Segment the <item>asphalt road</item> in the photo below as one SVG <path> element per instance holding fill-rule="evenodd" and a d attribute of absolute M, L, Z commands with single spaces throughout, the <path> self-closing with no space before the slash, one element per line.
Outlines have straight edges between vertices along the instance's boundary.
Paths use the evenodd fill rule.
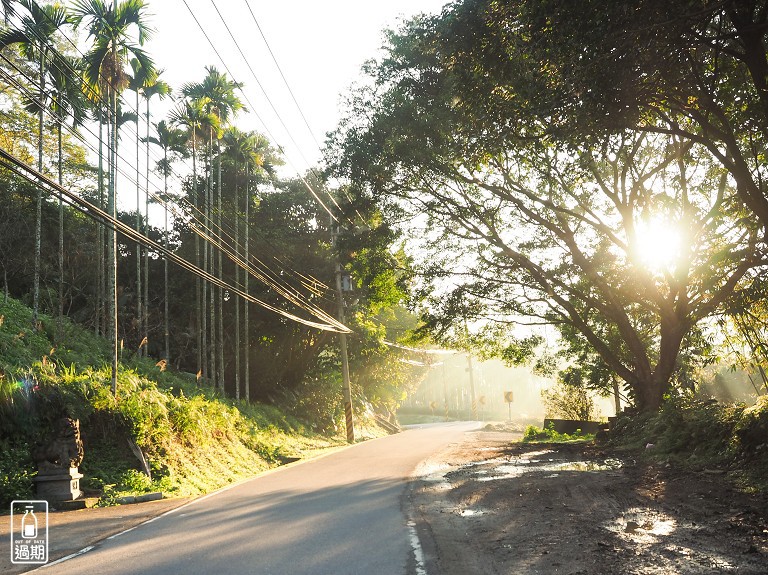
<path fill-rule="evenodd" d="M 417 427 L 399 434 L 360 444 L 315 460 L 281 469 L 190 503 L 139 527 L 102 542 L 86 553 L 57 564 L 45 566 L 38 573 L 56 575 L 94 573 L 108 573 L 112 575 L 209 575 L 303 574 L 332 575 L 411 575 L 423 573 L 414 550 L 413 530 L 408 527 L 403 497 L 408 480 L 419 463 L 450 444 L 459 441 L 466 432 L 478 428 L 476 423 L 456 423 Z"/>

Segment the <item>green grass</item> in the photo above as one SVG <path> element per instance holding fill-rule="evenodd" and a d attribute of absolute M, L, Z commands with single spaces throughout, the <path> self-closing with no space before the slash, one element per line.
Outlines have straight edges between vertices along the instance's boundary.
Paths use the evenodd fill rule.
<path fill-rule="evenodd" d="M 31 447 L 49 436 L 57 420 L 63 416 L 79 419 L 86 455 L 79 470 L 85 474 L 82 487 L 103 493 L 102 503 L 111 504 L 123 496 L 155 491 L 182 496 L 197 495 L 243 479 L 290 459 L 307 457 L 324 449 L 343 444 L 343 438 L 315 434 L 307 425 L 271 406 L 231 401 L 209 387 L 198 387 L 193 377 L 161 370 L 153 360 L 133 358 L 119 365 L 116 397 L 111 394 L 111 369 L 108 365 L 108 347 L 102 339 L 65 320 L 58 346 L 56 320 L 42 316 L 42 330 L 31 329 L 31 310 L 12 299 L 0 308 L 0 506 L 13 499 L 32 497 L 35 469 L 30 456 Z M 129 440 L 138 445 L 151 465 L 152 479 L 141 473 L 139 461 L 129 446 Z"/>
<path fill-rule="evenodd" d="M 560 433 L 555 431 L 552 426 L 545 428 L 540 428 L 530 424 L 526 429 L 521 442 L 528 443 L 567 443 L 590 442 L 594 440 L 595 434 L 589 434 L 581 433 L 577 430 L 575 434 Z"/>

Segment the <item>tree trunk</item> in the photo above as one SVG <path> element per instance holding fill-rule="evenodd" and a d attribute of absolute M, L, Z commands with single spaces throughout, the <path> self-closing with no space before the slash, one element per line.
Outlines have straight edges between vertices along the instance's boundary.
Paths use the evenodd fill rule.
<path fill-rule="evenodd" d="M 58 307 L 57 330 L 57 343 L 61 342 L 63 336 L 64 284 L 64 219 L 63 196 L 60 189 L 58 194 L 59 214 L 58 260 Z M 61 188 L 63 185 L 62 135 L 62 128 L 61 123 L 63 119 L 59 117 L 57 127 L 58 165 L 58 183 Z"/>
<path fill-rule="evenodd" d="M 653 377 L 649 379 L 641 381 L 636 391 L 636 401 L 638 410 L 642 412 L 654 412 L 659 410 L 663 402 L 664 395 L 667 393 L 670 387 L 669 380 L 664 381 L 663 378 Z"/>
<path fill-rule="evenodd" d="M 197 370 L 196 375 L 198 383 L 203 373 L 203 336 L 202 319 L 203 315 L 202 310 L 202 284 L 200 276 L 196 275 L 195 281 L 196 293 L 196 322 L 195 329 L 197 337 Z M 193 201 L 200 214 L 200 201 L 198 189 L 198 183 L 196 171 L 196 136 L 194 125 L 192 128 L 192 133 L 193 193 Z M 200 239 L 199 234 L 195 233 L 195 264 L 199 269 L 201 265 L 200 246 Z M 196 213 L 194 217 L 199 217 Z"/>
<path fill-rule="evenodd" d="M 215 286 L 212 283 L 209 287 L 209 331 L 210 342 L 209 349 L 209 364 L 210 378 L 214 388 L 218 387 L 218 381 L 216 371 L 216 300 Z M 209 174 L 207 192 L 207 228 L 209 236 L 212 236 L 213 208 L 213 166 L 212 162 L 213 146 L 213 134 L 211 130 L 208 151 L 209 159 L 208 157 Z M 209 267 L 207 271 L 212 275 L 215 275 L 215 255 L 213 242 L 208 241 L 209 253 Z"/>
<path fill-rule="evenodd" d="M 208 334 L 208 282 L 206 280 L 202 282 L 202 354 L 203 358 L 202 367 L 203 381 L 207 383 L 209 382 L 208 376 L 209 372 Z M 202 225 L 203 231 L 207 233 L 208 227 L 208 218 L 210 202 L 209 200 L 210 192 L 209 177 L 210 167 L 209 156 L 206 159 L 206 172 L 205 176 L 206 180 L 204 193 L 205 197 L 203 202 Z M 207 240 L 203 245 L 203 267 L 204 271 L 208 272 L 209 266 L 209 249 Z M 208 145 L 206 142 L 206 149 Z"/>
<path fill-rule="evenodd" d="M 96 300 L 95 335 L 102 335 L 102 311 L 104 276 L 104 229 L 102 221 L 97 221 L 97 273 Z M 105 209 L 104 200 L 103 148 L 103 114 L 100 108 L 98 120 L 99 126 L 98 173 L 98 180 L 99 208 Z"/>
<path fill-rule="evenodd" d="M 33 294 L 33 327 L 36 331 L 38 325 L 39 313 L 41 258 L 42 210 L 42 189 L 37 186 L 36 193 L 36 207 L 34 257 Z M 43 170 L 43 126 L 45 98 L 45 83 L 44 50 L 41 45 L 40 49 L 39 74 L 40 89 L 39 92 L 39 104 L 40 108 L 38 116 L 38 162 L 37 166 L 38 172 L 42 174 Z"/>
<path fill-rule="evenodd" d="M 240 335 L 240 296 L 235 296 L 235 399 L 240 400 L 240 348 L 241 344 Z M 239 258 L 240 252 L 240 229 L 239 206 L 238 171 L 239 167 L 236 160 L 234 172 L 235 176 L 234 191 L 234 213 L 235 235 L 235 248 L 237 257 Z M 240 288 L 240 266 L 238 263 L 235 267 L 235 286 Z"/>
<path fill-rule="evenodd" d="M 168 258 L 165 254 L 164 259 L 164 338 L 164 357 L 166 365 L 170 365 L 169 325 L 169 304 L 168 295 L 169 279 Z M 167 148 L 164 151 L 164 241 L 164 247 L 169 251 L 168 214 L 168 199 Z"/>
<path fill-rule="evenodd" d="M 244 302 L 244 331 L 245 335 L 244 340 L 244 393 L 246 402 L 250 400 L 250 340 L 249 313 L 250 301 L 246 299 Z M 250 274 L 248 270 L 249 260 L 249 238 L 250 234 L 249 225 L 250 191 L 250 164 L 246 162 L 245 214 L 245 242 L 244 251 L 246 266 L 244 281 L 244 292 L 249 295 L 249 280 Z"/>
<path fill-rule="evenodd" d="M 218 371 L 219 379 L 218 386 L 225 392 L 224 355 L 224 346 L 223 342 L 224 338 L 223 317 L 224 295 L 224 290 L 220 287 L 217 288 L 218 298 L 218 330 L 217 339 Z M 221 156 L 221 151 L 219 142 L 217 139 L 217 185 L 218 197 L 217 232 L 220 238 L 223 237 L 222 226 L 222 184 L 221 175 L 222 171 Z M 218 264 L 217 277 L 223 280 L 223 259 L 222 250 L 218 248 Z"/>
<path fill-rule="evenodd" d="M 139 347 L 137 353 L 140 358 L 144 355 L 142 343 L 145 332 L 143 324 L 142 289 L 142 272 L 141 268 L 142 248 L 141 244 L 137 240 L 136 245 L 136 305 L 137 339 Z M 137 233 L 141 233 L 140 171 L 139 166 L 140 149 L 139 142 L 140 138 L 139 133 L 139 92 L 137 87 L 136 94 L 136 108 L 137 112 L 136 121 L 136 165 L 135 169 L 136 177 L 136 213 L 135 224 Z"/>
<path fill-rule="evenodd" d="M 113 396 L 117 395 L 116 384 L 118 364 L 118 344 L 117 295 L 117 231 L 113 224 L 109 241 L 108 291 L 109 295 L 108 313 L 109 317 L 109 330 L 112 347 L 112 365 L 111 384 Z M 110 171 L 107 206 L 108 212 L 115 220 L 117 216 L 116 203 L 116 175 L 117 147 L 118 137 L 117 132 L 118 128 L 117 119 L 117 95 L 114 90 L 110 90 L 112 119 L 111 148 L 110 153 L 111 159 L 109 167 Z"/>
<path fill-rule="evenodd" d="M 144 279 L 143 284 L 144 288 L 143 303 L 143 314 L 144 335 L 148 338 L 149 332 L 149 253 L 148 247 L 144 249 Z M 149 231 L 148 213 L 149 199 L 149 148 L 150 126 L 150 119 L 149 100 L 147 97 L 147 113 L 146 117 L 147 125 L 146 157 L 145 198 L 144 227 L 144 232 L 148 237 Z M 148 344 L 144 355 L 148 357 Z"/>

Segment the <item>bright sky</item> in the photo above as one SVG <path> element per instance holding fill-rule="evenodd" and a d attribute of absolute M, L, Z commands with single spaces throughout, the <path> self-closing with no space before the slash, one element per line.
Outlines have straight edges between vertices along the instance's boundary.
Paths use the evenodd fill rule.
<path fill-rule="evenodd" d="M 147 47 L 159 68 L 166 70 L 162 77 L 177 91 L 185 82 L 198 82 L 205 76 L 205 65 L 214 65 L 224 72 L 229 68 L 228 76 L 245 84 L 246 105 L 251 113 L 239 115 L 235 123 L 242 129 L 255 129 L 284 148 L 289 161 L 284 171 L 285 175 L 302 172 L 319 161 L 321 155 L 315 140 L 323 145 L 326 133 L 336 127 L 340 115 L 338 98 L 358 78 L 361 65 L 376 54 L 383 43 L 383 29 L 397 27 L 400 20 L 422 12 L 438 13 L 447 0 L 392 0 L 374 1 L 346 0 L 185 0 L 166 0 L 149 0 L 148 5 L 156 35 Z M 312 130 L 310 134 L 281 78 L 250 11 L 249 5 Z M 218 8 L 251 66 L 258 82 L 238 51 L 214 6 Z M 217 56 L 190 12 L 190 7 L 225 61 Z M 279 118 L 273 111 L 263 92 L 278 111 Z M 155 104 L 157 111 L 168 106 Z"/>

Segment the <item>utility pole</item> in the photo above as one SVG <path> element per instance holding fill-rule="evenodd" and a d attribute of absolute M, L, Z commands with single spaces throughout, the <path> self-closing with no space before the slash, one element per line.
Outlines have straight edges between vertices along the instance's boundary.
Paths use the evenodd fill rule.
<path fill-rule="evenodd" d="M 467 358 L 468 366 L 467 370 L 469 373 L 470 390 L 471 410 L 471 415 L 474 421 L 478 421 L 477 404 L 475 393 L 473 367 L 471 353 L 467 351 Z M 464 318 L 464 328 L 467 338 L 469 334 L 466 317 Z"/>
<path fill-rule="evenodd" d="M 467 355 L 470 389 L 471 411 L 472 416 L 473 420 L 478 421 L 478 416 L 477 403 L 475 395 L 475 391 L 473 371 L 473 367 L 471 354 L 468 353 Z"/>
<path fill-rule="evenodd" d="M 346 333 L 340 332 L 340 342 L 342 365 L 343 387 L 343 395 L 345 416 L 346 434 L 348 443 L 354 443 L 355 439 L 353 421 L 351 391 Z M 340 323 L 345 324 L 345 306 L 343 294 L 342 276 L 343 270 L 341 264 L 336 255 L 336 280 L 338 307 L 338 318 Z M 332 243 L 335 249 L 337 234 L 337 229 L 331 219 L 332 239 Z"/>
<path fill-rule="evenodd" d="M 445 359 L 442 363 L 442 378 L 444 401 L 444 417 L 447 422 L 449 419 L 449 398 L 446 380 L 446 370 Z"/>

